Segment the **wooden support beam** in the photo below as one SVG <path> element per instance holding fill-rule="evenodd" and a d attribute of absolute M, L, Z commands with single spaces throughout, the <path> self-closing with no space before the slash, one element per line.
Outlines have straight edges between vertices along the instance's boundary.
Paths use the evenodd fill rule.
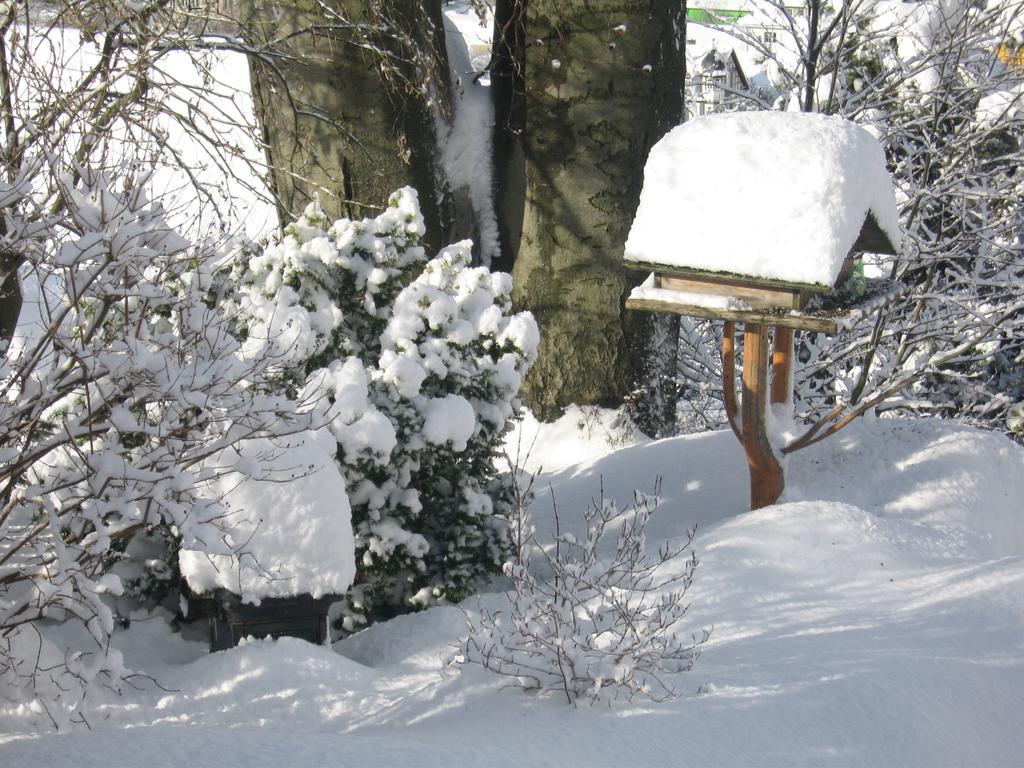
<path fill-rule="evenodd" d="M 744 338 L 743 389 L 741 433 L 750 471 L 751 509 L 758 509 L 775 503 L 783 491 L 784 485 L 783 471 L 774 454 L 766 431 L 766 415 L 768 396 L 768 326 L 756 323 L 746 323 Z"/>
<path fill-rule="evenodd" d="M 742 442 L 743 438 L 739 426 L 737 418 L 738 412 L 735 383 L 735 321 L 724 321 L 722 346 L 723 380 L 723 396 L 725 409 L 729 424 L 736 437 Z"/>
<path fill-rule="evenodd" d="M 726 297 L 745 302 L 751 310 L 780 308 L 796 310 L 802 309 L 810 293 L 796 289 L 791 289 L 744 284 L 733 281 L 705 280 L 690 279 L 656 273 L 655 286 L 667 290 L 693 294 Z"/>
<path fill-rule="evenodd" d="M 837 331 L 838 325 L 836 317 L 826 317 L 795 312 L 760 310 L 731 310 L 697 305 L 686 301 L 661 299 L 634 298 L 630 297 L 625 303 L 626 309 L 656 312 L 665 312 L 701 318 L 730 320 L 747 324 L 758 323 L 823 333 L 834 335 Z M 666 298 L 672 294 L 665 293 Z"/>
<path fill-rule="evenodd" d="M 772 357 L 771 404 L 782 404 L 790 401 L 792 395 L 791 380 L 793 353 L 794 333 L 793 329 L 779 326 L 774 329 L 774 339 Z"/>
<path fill-rule="evenodd" d="M 757 285 L 765 287 L 780 287 L 788 289 L 807 290 L 813 293 L 826 293 L 831 290 L 831 286 L 817 283 L 806 283 L 758 277 L 747 274 L 740 274 L 703 270 L 649 261 L 637 262 L 624 259 L 623 266 L 628 269 L 644 272 L 653 272 L 671 276 L 676 276 L 689 279 L 707 279 L 719 281 L 730 281 L 737 284 L 750 285 Z"/>

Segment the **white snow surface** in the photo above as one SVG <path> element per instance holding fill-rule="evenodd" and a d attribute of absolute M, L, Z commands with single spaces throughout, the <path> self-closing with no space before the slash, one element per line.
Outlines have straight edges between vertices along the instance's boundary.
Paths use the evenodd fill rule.
<path fill-rule="evenodd" d="M 505 454 L 508 459 L 497 462 L 499 471 L 508 471 L 510 466 L 543 477 L 575 465 L 590 462 L 606 456 L 615 449 L 637 444 L 646 438 L 632 426 L 631 422 L 617 411 L 590 406 L 569 405 L 562 416 L 554 422 L 539 422 L 529 409 L 524 408 L 505 440 Z"/>
<path fill-rule="evenodd" d="M 626 260 L 832 287 L 870 212 L 897 248 L 900 240 L 895 197 L 880 144 L 866 130 L 843 118 L 814 114 L 773 112 L 741 112 L 701 116 L 671 130 L 652 148 L 644 170 L 644 184 L 636 216 L 624 249 Z"/>
<path fill-rule="evenodd" d="M 478 669 L 453 670 L 442 663 L 466 627 L 459 607 L 443 606 L 382 623 L 326 649 L 294 640 L 246 642 L 237 649 L 209 655 L 204 644 L 171 634 L 162 618 L 136 622 L 113 637 L 128 666 L 152 676 L 163 688 L 140 676 L 122 695 L 92 702 L 88 729 L 33 736 L 24 713 L 0 703 L 0 764 L 13 766 L 224 765 L 524 766 L 793 765 L 851 766 L 1020 765 L 1024 738 L 1019 722 L 1024 669 L 1024 450 L 1004 438 L 941 421 L 860 420 L 834 438 L 791 456 L 787 490 L 779 505 L 748 512 L 747 472 L 741 448 L 728 430 L 650 442 L 618 434 L 619 448 L 608 446 L 604 425 L 614 431 L 614 415 L 590 411 L 582 431 L 580 410 L 551 426 L 528 421 L 518 428 L 524 442 L 537 430 L 530 461 L 550 468 L 535 484 L 534 521 L 542 538 L 552 525 L 550 494 L 555 496 L 564 533 L 579 529 L 580 510 L 600 490 L 621 500 L 662 478 L 662 507 L 647 526 L 648 547 L 679 540 L 696 523 L 698 566 L 684 631 L 713 630 L 693 670 L 673 676 L 680 698 L 661 704 L 639 701 L 573 708 L 561 698 L 529 695 Z M 491 591 L 480 600 L 494 610 L 504 597 Z M 54 642 L 69 641 L 64 624 L 51 630 Z"/>
<path fill-rule="evenodd" d="M 476 4 L 471 0 L 449 0 L 443 8 L 446 43 L 452 87 L 452 119 L 443 143 L 441 158 L 453 190 L 466 189 L 477 220 L 481 262 L 488 266 L 500 250 L 497 220 L 493 202 L 492 143 L 494 112 L 490 89 L 490 41 L 494 18 L 489 6 Z"/>
<path fill-rule="evenodd" d="M 355 574 L 354 545 L 349 504 L 344 481 L 332 457 L 335 444 L 333 436 L 324 431 L 281 438 L 245 440 L 238 448 L 224 451 L 210 464 L 239 471 L 223 474 L 213 482 L 214 491 L 222 493 L 235 525 L 230 543 L 238 558 L 183 549 L 179 556 L 180 571 L 193 590 L 200 593 L 223 588 L 238 594 L 245 603 L 259 604 L 262 599 L 310 594 L 314 597 L 343 593 L 351 586 Z M 242 481 L 242 474 L 252 474 L 261 479 Z"/>

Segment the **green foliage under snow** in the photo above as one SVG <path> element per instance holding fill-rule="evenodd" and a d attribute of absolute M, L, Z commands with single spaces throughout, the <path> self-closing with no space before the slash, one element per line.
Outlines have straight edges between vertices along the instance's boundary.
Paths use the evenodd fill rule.
<path fill-rule="evenodd" d="M 419 239 L 425 234 L 415 191 L 407 188 L 394 194 L 386 211 L 374 219 L 328 223 L 322 211 L 311 205 L 281 238 L 253 257 L 242 253 L 230 267 L 230 293 L 222 303 L 239 318 L 240 328 L 252 353 L 270 351 L 278 358 L 278 383 L 284 390 L 323 398 L 351 502 L 359 577 L 347 600 L 343 627 L 350 631 L 363 622 L 446 599 L 459 599 L 472 583 L 499 570 L 507 544 L 502 518 L 508 506 L 508 491 L 497 478 L 492 464 L 507 424 L 519 409 L 516 394 L 523 376 L 534 358 L 538 337 L 531 315 L 511 312 L 511 277 L 470 265 L 470 243 L 456 243 L 429 261 Z"/>

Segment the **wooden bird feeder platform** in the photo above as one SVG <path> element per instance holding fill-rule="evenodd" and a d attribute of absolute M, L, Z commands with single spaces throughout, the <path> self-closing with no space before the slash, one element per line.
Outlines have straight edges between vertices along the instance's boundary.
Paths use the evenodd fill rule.
<path fill-rule="evenodd" d="M 813 159 L 814 148 L 801 145 L 800 130 L 809 125 L 809 136 L 836 134 L 836 144 L 875 141 L 839 118 L 773 113 L 736 113 L 710 116 L 714 133 L 697 120 L 674 129 L 663 141 L 674 142 L 667 151 L 654 147 L 645 170 L 645 188 L 626 250 L 624 267 L 649 273 L 648 278 L 629 295 L 626 309 L 671 313 L 723 321 L 723 392 L 729 424 L 743 445 L 749 466 L 752 510 L 775 503 L 784 489 L 784 472 L 778 456 L 794 446 L 773 446 L 765 424 L 769 406 L 791 403 L 794 336 L 795 330 L 836 334 L 843 322 L 877 310 L 899 293 L 901 287 L 889 280 L 859 280 L 858 291 L 849 288 L 858 252 L 895 255 L 898 232 L 892 237 L 878 221 L 895 222 L 895 201 L 875 195 L 882 217 L 866 203 L 838 211 L 826 179 L 809 204 L 823 208 L 816 220 L 828 224 L 832 215 L 843 218 L 845 239 L 831 237 L 832 253 L 821 255 L 822 269 L 808 271 L 805 263 L 817 258 L 809 244 L 822 240 L 811 237 L 802 243 L 800 232 L 793 232 L 794 269 L 778 258 L 768 271 L 759 265 L 756 241 L 738 225 L 720 227 L 712 237 L 703 232 L 697 240 L 725 254 L 728 267 L 718 272 L 705 253 L 665 253 L 659 257 L 650 243 L 688 242 L 674 233 L 702 223 L 699 215 L 681 222 L 667 211 L 674 185 L 680 188 L 680 206 L 689 205 L 715 216 L 722 208 L 742 212 L 744 204 L 765 206 L 765 199 L 737 200 L 733 188 L 723 181 L 745 171 L 740 165 L 705 180 L 665 170 L 667 162 L 706 152 L 707 138 L 741 123 L 735 141 L 750 143 L 735 153 L 747 159 L 760 148 L 756 129 L 762 121 L 778 142 L 795 133 L 793 153 L 804 152 Z M 838 174 L 837 197 L 861 199 L 840 185 L 849 184 L 872 147 L 855 147 L 855 161 Z M 744 325 L 742 397 L 737 399 L 735 368 L 736 323 Z M 885 189 L 884 157 L 878 147 L 878 167 L 869 168 L 875 187 Z M 780 195 L 786 195 L 787 169 L 768 168 Z M 799 277 L 806 274 L 828 274 L 829 282 L 802 282 Z M 658 177 L 660 186 L 646 201 L 648 176 Z M 831 156 L 821 166 L 833 167 L 845 158 Z M 663 224 L 673 231 L 662 239 L 656 229 Z M 848 224 L 862 222 L 855 233 Z M 749 273 L 742 271 L 746 263 L 752 265 Z"/>
<path fill-rule="evenodd" d="M 766 407 L 791 401 L 794 332 L 800 330 L 835 335 L 841 323 L 878 310 L 901 292 L 901 285 L 885 279 L 866 280 L 864 290 L 855 300 L 843 287 L 851 270 L 844 267 L 836 286 L 830 292 L 819 286 L 704 272 L 669 266 L 624 262 L 628 269 L 646 271 L 656 266 L 639 290 L 626 300 L 626 309 L 670 313 L 723 321 L 723 393 L 730 426 L 745 448 L 751 476 L 751 509 L 757 509 L 775 503 L 784 489 L 784 474 L 766 430 Z M 744 359 L 741 400 L 737 403 L 735 380 L 735 338 L 737 322 L 744 325 Z M 894 254 L 892 243 L 874 243 L 875 252 Z M 846 263 L 852 266 L 854 257 L 852 252 Z"/>
<path fill-rule="evenodd" d="M 856 255 L 866 251 L 881 254 L 895 254 L 895 248 L 869 212 L 859 236 L 847 257 L 833 286 L 788 281 L 697 269 L 653 262 L 623 261 L 627 269 L 650 273 L 641 290 L 627 299 L 626 308 L 748 323 L 761 323 L 773 326 L 835 335 L 842 320 L 852 318 L 868 306 L 874 308 L 880 295 L 891 292 L 899 287 L 887 280 L 865 281 L 864 290 L 855 296 L 842 290 L 853 273 Z"/>

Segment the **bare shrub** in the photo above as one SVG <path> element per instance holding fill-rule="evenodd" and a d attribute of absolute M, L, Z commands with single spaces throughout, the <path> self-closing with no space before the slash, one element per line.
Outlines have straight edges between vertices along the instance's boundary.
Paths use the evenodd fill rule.
<path fill-rule="evenodd" d="M 527 518 L 528 489 L 518 494 L 520 519 L 512 521 L 513 541 L 521 543 L 516 558 L 503 566 L 512 583 L 507 610 L 490 611 L 481 607 L 478 618 L 467 614 L 468 636 L 460 644 L 452 661 L 459 664 L 474 664 L 514 680 L 521 688 L 543 692 L 560 691 L 574 705 L 581 697 L 602 702 L 639 695 L 658 701 L 677 696 L 667 676 L 691 669 L 710 633 L 705 630 L 683 636 L 681 622 L 690 607 L 685 599 L 699 561 L 691 548 L 694 530 L 681 545 L 664 545 L 653 554 L 646 551 L 645 528 L 658 506 L 658 487 L 653 494 L 635 493 L 631 504 L 621 506 L 601 492 L 584 513 L 586 536 L 581 540 L 563 530 L 556 506 L 554 544 L 544 548 Z M 540 552 L 539 562 L 531 565 L 529 552 Z"/>

